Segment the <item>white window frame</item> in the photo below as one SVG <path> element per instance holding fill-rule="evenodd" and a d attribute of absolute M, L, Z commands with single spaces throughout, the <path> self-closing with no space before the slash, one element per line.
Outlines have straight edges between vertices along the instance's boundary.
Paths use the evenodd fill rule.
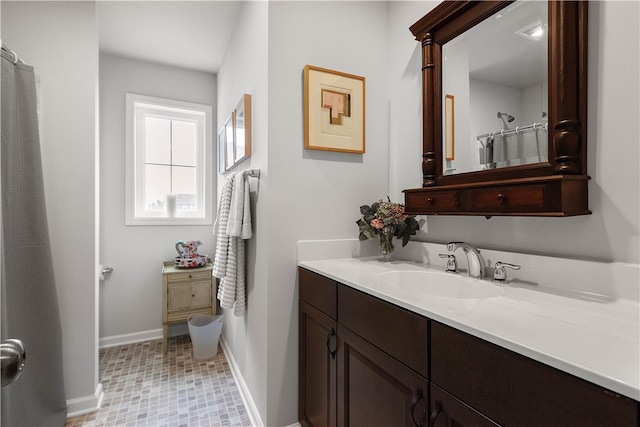
<path fill-rule="evenodd" d="M 129 93 L 126 93 L 126 211 L 125 225 L 212 225 L 212 170 L 213 158 L 212 143 L 212 106 Z M 193 121 L 197 123 L 196 164 L 196 194 L 198 210 L 191 212 L 178 212 L 176 216 L 169 218 L 165 212 L 145 209 L 143 197 L 145 185 L 144 167 L 145 163 L 144 126 L 140 125 L 146 116 Z"/>

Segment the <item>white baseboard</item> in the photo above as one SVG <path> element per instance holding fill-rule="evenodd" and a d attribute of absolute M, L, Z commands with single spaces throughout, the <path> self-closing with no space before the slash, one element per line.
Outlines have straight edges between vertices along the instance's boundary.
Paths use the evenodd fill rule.
<path fill-rule="evenodd" d="M 99 348 L 105 348 L 134 343 L 148 341 L 163 338 L 163 332 L 161 328 L 159 329 L 151 330 L 133 333 L 104 337 L 99 338 Z"/>
<path fill-rule="evenodd" d="M 69 418 L 97 411 L 101 408 L 104 397 L 104 392 L 101 383 L 98 383 L 94 395 L 71 399 L 67 400 L 67 418 Z"/>
<path fill-rule="evenodd" d="M 227 346 L 223 335 L 220 337 L 220 343 L 230 368 L 232 374 L 238 387 L 240 395 L 242 399 L 250 419 L 251 425 L 255 427 L 264 427 L 264 424 L 261 418 L 251 394 L 232 353 Z"/>

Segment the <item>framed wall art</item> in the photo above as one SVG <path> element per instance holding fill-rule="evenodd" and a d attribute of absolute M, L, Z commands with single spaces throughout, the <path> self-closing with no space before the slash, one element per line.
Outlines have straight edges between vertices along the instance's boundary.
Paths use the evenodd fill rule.
<path fill-rule="evenodd" d="M 218 155 L 219 175 L 233 169 L 238 163 L 251 156 L 251 95 L 245 93 L 232 113 L 228 117 L 218 134 Z"/>
<path fill-rule="evenodd" d="M 304 124 L 305 132 L 304 145 L 306 149 L 334 151 L 361 154 L 365 152 L 365 77 L 340 72 L 312 66 L 307 64 L 304 69 Z"/>

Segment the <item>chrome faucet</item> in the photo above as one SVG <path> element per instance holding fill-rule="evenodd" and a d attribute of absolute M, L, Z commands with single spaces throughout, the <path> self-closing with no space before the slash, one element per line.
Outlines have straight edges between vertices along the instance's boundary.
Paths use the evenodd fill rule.
<path fill-rule="evenodd" d="M 447 251 L 453 252 L 460 247 L 463 250 L 467 258 L 470 277 L 482 279 L 486 277 L 486 265 L 484 260 L 478 249 L 467 243 L 461 242 L 451 242 L 447 244 Z"/>

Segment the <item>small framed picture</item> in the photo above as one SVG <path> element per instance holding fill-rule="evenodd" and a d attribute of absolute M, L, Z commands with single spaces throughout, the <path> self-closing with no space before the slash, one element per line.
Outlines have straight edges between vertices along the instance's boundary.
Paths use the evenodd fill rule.
<path fill-rule="evenodd" d="M 345 73 L 312 66 L 307 64 L 304 69 L 304 105 L 305 149 L 322 150 L 361 154 L 365 152 L 365 78 L 360 76 Z"/>
<path fill-rule="evenodd" d="M 455 160 L 455 113 L 454 96 L 449 94 L 445 95 L 445 160 Z"/>

